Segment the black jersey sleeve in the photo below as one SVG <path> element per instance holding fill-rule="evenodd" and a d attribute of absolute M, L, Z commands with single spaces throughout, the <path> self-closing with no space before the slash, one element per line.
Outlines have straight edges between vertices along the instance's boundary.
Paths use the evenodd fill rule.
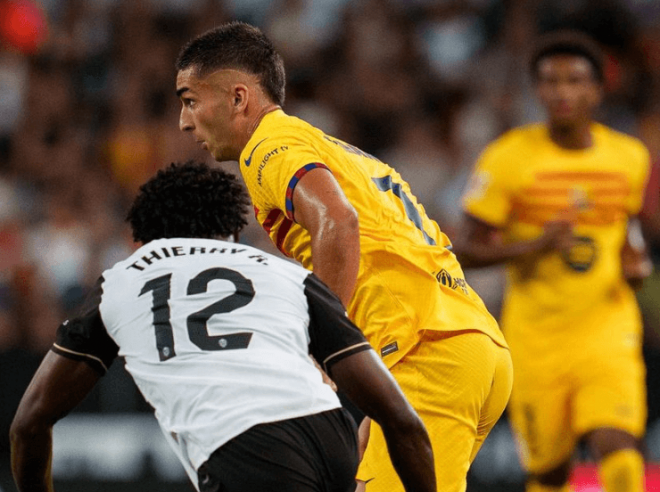
<path fill-rule="evenodd" d="M 77 316 L 65 321 L 57 330 L 56 341 L 51 350 L 58 354 L 72 359 L 85 361 L 102 375 L 106 373 L 113 361 L 117 356 L 119 348 L 109 335 L 102 320 L 99 308 L 103 291 L 103 277 L 100 277 L 93 289 L 89 294 L 82 306 Z"/>
<path fill-rule="evenodd" d="M 309 332 L 310 338 L 310 353 L 323 367 L 327 372 L 331 365 L 344 358 L 355 353 L 371 349 L 371 346 L 357 326 L 350 321 L 343 305 L 337 296 L 316 276 L 312 273 L 304 280 L 304 291 L 308 301 L 310 318 Z"/>

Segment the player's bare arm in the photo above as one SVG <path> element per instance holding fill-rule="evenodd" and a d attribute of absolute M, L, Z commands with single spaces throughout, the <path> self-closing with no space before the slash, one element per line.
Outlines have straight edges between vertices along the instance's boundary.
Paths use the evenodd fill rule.
<path fill-rule="evenodd" d="M 660 243 L 660 166 L 657 162 L 652 165 L 646 189 L 644 203 L 638 216 L 629 218 L 626 241 L 623 248 L 621 257 L 623 274 L 626 279 L 634 278 L 641 279 L 634 281 L 633 287 L 639 287 L 642 280 L 652 273 L 653 265 L 648 254 L 647 243 Z M 638 263 L 631 270 L 630 263 Z M 628 261 L 633 258 L 637 261 L 632 262 Z"/>
<path fill-rule="evenodd" d="M 640 221 L 634 217 L 629 219 L 625 242 L 621 251 L 621 259 L 622 273 L 627 282 L 635 289 L 641 288 L 644 279 L 651 275 L 653 271 L 653 264 L 649 256 L 642 230 L 642 226 Z"/>
<path fill-rule="evenodd" d="M 71 411 L 89 393 L 100 377 L 99 373 L 85 362 L 68 359 L 51 351 L 46 355 L 20 403 L 10 430 L 11 454 L 11 468 L 19 492 L 49 492 L 53 490 L 51 471 L 52 433 L 53 425 Z"/>
<path fill-rule="evenodd" d="M 655 213 L 641 217 L 640 217 L 644 235 L 650 243 L 660 243 L 660 207 Z"/>
<path fill-rule="evenodd" d="M 499 229 L 469 214 L 464 214 L 463 220 L 459 229 L 461 233 L 454 241 L 454 251 L 463 266 L 469 268 L 484 267 L 502 263 L 521 257 L 553 251 L 562 251 L 570 248 L 572 241 L 572 223 L 566 219 L 545 223 L 544 233 L 536 239 L 509 243 L 503 243 Z"/>
<path fill-rule="evenodd" d="M 336 293 L 346 307 L 350 301 L 354 291 L 359 269 L 360 255 L 359 228 L 357 213 L 346 197 L 333 175 L 325 169 L 314 169 L 303 176 L 297 185 L 293 197 L 294 212 L 295 220 L 310 233 L 314 273 Z"/>
<path fill-rule="evenodd" d="M 329 367 L 330 375 L 342 391 L 366 414 L 381 426 L 386 439 L 391 460 L 407 492 L 431 492 L 436 490 L 433 454 L 429 438 L 424 425 L 406 399 L 388 370 L 372 349 L 348 356 Z"/>
<path fill-rule="evenodd" d="M 650 174 L 646 189 L 644 203 L 642 209 L 638 215 L 644 235 L 649 243 L 660 243 L 660 162 L 656 161 L 651 167 Z"/>

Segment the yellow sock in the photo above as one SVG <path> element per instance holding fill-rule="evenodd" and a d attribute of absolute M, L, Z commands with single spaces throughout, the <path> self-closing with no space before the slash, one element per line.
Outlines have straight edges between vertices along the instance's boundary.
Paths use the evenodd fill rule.
<path fill-rule="evenodd" d="M 572 490 L 567 483 L 561 487 L 554 487 L 540 484 L 537 482 L 531 481 L 526 484 L 526 492 L 572 492 Z"/>
<path fill-rule="evenodd" d="M 644 477 L 644 461 L 642 455 L 637 451 L 633 449 L 623 449 L 609 454 L 599 463 L 599 473 L 601 482 L 605 492 L 642 492 L 645 490 Z"/>

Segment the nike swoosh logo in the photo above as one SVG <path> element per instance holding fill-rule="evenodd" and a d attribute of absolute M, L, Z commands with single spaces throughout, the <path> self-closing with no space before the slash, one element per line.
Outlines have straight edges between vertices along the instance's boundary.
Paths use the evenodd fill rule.
<path fill-rule="evenodd" d="M 250 154 L 245 160 L 245 166 L 248 167 L 250 166 L 251 162 L 254 152 L 259 145 L 268 138 L 265 138 L 258 142 L 252 150 Z"/>

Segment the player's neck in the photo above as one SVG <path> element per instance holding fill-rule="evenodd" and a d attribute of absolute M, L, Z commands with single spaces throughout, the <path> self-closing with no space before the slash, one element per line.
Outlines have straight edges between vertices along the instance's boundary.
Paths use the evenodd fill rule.
<path fill-rule="evenodd" d="M 577 150 L 590 148 L 593 144 L 593 139 L 591 131 L 591 121 L 586 122 L 573 125 L 562 125 L 549 122 L 548 125 L 549 134 L 552 141 L 561 148 L 572 150 Z"/>
<path fill-rule="evenodd" d="M 239 129 L 240 140 L 238 143 L 238 156 L 242 153 L 264 117 L 269 113 L 281 108 L 280 106 L 274 103 L 269 102 L 254 109 L 254 114 L 248 114 L 241 131 Z M 237 156 L 235 160 L 239 159 Z"/>
<path fill-rule="evenodd" d="M 269 103 L 264 105 L 254 117 L 252 122 L 248 129 L 248 140 L 252 136 L 261 122 L 265 115 L 278 109 L 281 109 L 280 106 L 274 103 Z"/>

